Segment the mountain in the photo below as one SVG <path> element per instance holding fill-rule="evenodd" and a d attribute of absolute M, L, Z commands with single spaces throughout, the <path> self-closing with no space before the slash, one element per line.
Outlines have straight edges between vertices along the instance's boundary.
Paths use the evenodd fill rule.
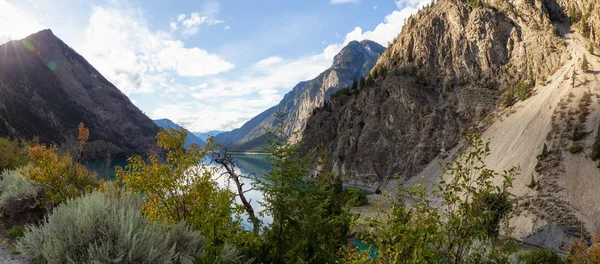
<path fill-rule="evenodd" d="M 196 144 L 201 147 L 205 145 L 207 143 L 206 142 L 198 137 L 193 133 L 190 132 L 186 129 L 187 136 L 184 145 L 185 148 L 189 147 L 192 144 Z M 180 130 L 184 128 L 168 119 L 159 119 L 153 121 L 160 127 L 166 129 L 170 128 L 171 129 L 175 129 Z"/>
<path fill-rule="evenodd" d="M 294 142 L 300 140 L 307 119 L 315 108 L 321 106 L 334 93 L 342 88 L 351 86 L 353 81 L 357 81 L 371 69 L 384 49 L 381 45 L 369 40 L 353 41 L 349 43 L 335 56 L 331 67 L 312 80 L 301 82 L 294 87 L 290 92 L 286 94 L 279 104 L 261 113 L 244 124 L 241 128 L 215 136 L 216 141 L 239 150 L 248 150 L 248 146 L 255 149 L 265 142 L 264 137 L 267 130 L 275 126 L 276 120 L 273 114 L 278 111 L 286 114 L 284 129 L 286 133 L 299 132 L 293 138 Z M 254 138 L 259 140 L 251 142 Z"/>
<path fill-rule="evenodd" d="M 204 132 L 191 132 L 200 139 L 204 141 L 206 141 L 209 137 L 213 136 L 213 137 L 221 133 L 225 132 L 226 131 L 214 130 L 210 130 L 212 131 Z"/>
<path fill-rule="evenodd" d="M 155 147 L 155 136 L 160 129 L 133 104 L 125 95 L 106 79 L 81 56 L 55 36 L 50 30 L 43 30 L 22 40 L 8 42 L 0 46 L 0 111 L 0 136 L 20 137 L 30 139 L 37 137 L 41 143 L 63 143 L 77 140 L 77 126 L 82 121 L 90 130 L 89 143 L 84 147 L 89 159 L 104 157 L 108 154 L 114 157 L 125 157 L 132 154 L 144 154 Z"/>
<path fill-rule="evenodd" d="M 517 1 L 492 0 L 484 2 L 439 0 L 408 19 L 402 31 L 381 56 L 367 79 L 368 86 L 357 93 L 342 94 L 316 110 L 306 123 L 301 150 L 306 151 L 319 147 L 325 151 L 329 170 L 342 175 L 345 184 L 374 188 L 392 189 L 399 184 L 411 185 L 422 183 L 429 185 L 437 182 L 443 173 L 440 165 L 452 161 L 461 142 L 460 134 L 471 127 L 490 142 L 491 155 L 485 160 L 490 168 L 501 171 L 517 165 L 521 168 L 521 174 L 514 182 L 513 193 L 519 197 L 518 210 L 511 220 L 515 235 L 526 242 L 557 249 L 580 237 L 600 233 L 600 196 L 596 182 L 599 174 L 598 162 L 590 158 L 600 147 L 599 125 L 600 121 L 600 82 L 597 76 L 600 65 L 597 54 L 591 54 L 588 42 L 599 46 L 597 1 L 581 0 L 570 1 L 552 0 Z M 582 67 L 584 56 L 590 63 L 591 72 L 583 72 Z M 537 188 L 528 188 L 532 178 L 538 183 Z M 541 156 L 545 145 L 548 150 L 547 156 Z"/>

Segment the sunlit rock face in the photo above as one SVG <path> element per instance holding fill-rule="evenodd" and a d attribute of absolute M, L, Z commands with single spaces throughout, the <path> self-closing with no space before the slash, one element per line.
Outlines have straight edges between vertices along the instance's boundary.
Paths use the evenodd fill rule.
<path fill-rule="evenodd" d="M 312 80 L 299 83 L 288 93 L 284 97 L 279 105 L 272 107 L 246 123 L 239 129 L 217 135 L 216 141 L 235 148 L 247 149 L 262 145 L 265 141 L 265 131 L 276 126 L 276 119 L 273 114 L 278 111 L 286 114 L 284 129 L 287 134 L 297 133 L 292 136 L 293 143 L 300 140 L 308 118 L 314 109 L 323 105 L 330 95 L 342 88 L 351 86 L 353 81 L 359 81 L 361 77 L 366 75 L 375 64 L 380 54 L 385 50 L 382 46 L 372 41 L 364 40 L 360 42 L 352 41 L 335 56 L 331 67 Z"/>
<path fill-rule="evenodd" d="M 374 188 L 389 181 L 396 175 L 401 179 L 407 179 L 416 175 L 443 149 L 450 149 L 458 143 L 463 129 L 479 124 L 497 106 L 503 92 L 527 79 L 548 77 L 566 58 L 564 41 L 553 33 L 553 26 L 548 9 L 542 1 L 499 1 L 492 3 L 492 8 L 475 8 L 463 1 L 452 1 L 440 0 L 430 7 L 426 7 L 407 21 L 402 31 L 381 56 L 371 73 L 378 72 L 374 85 L 358 93 L 333 99 L 326 107 L 319 108 L 306 123 L 302 148 L 306 150 L 319 147 L 326 151 L 330 170 L 343 175 L 345 182 Z"/>

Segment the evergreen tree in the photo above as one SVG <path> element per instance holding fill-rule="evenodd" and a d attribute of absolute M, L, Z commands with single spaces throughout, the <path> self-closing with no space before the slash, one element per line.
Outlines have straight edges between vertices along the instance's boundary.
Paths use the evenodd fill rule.
<path fill-rule="evenodd" d="M 585 55 L 583 57 L 581 68 L 584 73 L 585 73 L 589 72 L 590 68 L 589 62 L 588 61 Z"/>
<path fill-rule="evenodd" d="M 366 84 L 365 79 L 366 78 L 362 77 L 360 79 L 360 88 L 362 89 L 364 88 Z"/>
<path fill-rule="evenodd" d="M 358 85 L 356 80 L 353 80 L 352 84 L 351 89 L 353 89 L 353 90 L 358 88 Z"/>
<path fill-rule="evenodd" d="M 268 159 L 271 165 L 271 172 L 257 179 L 257 187 L 265 196 L 263 205 L 266 212 L 273 217 L 273 224 L 265 229 L 263 238 L 262 261 L 266 263 L 335 263 L 337 258 L 336 252 L 346 243 L 351 217 L 349 212 L 343 208 L 343 194 L 341 180 L 331 174 L 324 174 L 310 175 L 309 170 L 312 154 L 300 157 L 295 148 L 289 141 L 289 136 L 284 133 L 283 126 L 284 114 L 276 113 L 278 124 L 274 131 L 269 132 Z"/>

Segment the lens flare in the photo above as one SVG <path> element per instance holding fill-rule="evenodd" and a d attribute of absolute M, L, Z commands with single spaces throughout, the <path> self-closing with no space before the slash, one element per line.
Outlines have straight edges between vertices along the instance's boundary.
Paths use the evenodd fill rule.
<path fill-rule="evenodd" d="M 21 40 L 21 42 L 29 51 L 34 52 L 36 49 L 35 45 L 26 39 L 22 39 L 24 40 Z"/>
<path fill-rule="evenodd" d="M 57 64 L 53 61 L 48 62 L 48 65 L 47 65 L 50 70 L 55 71 L 57 68 Z"/>

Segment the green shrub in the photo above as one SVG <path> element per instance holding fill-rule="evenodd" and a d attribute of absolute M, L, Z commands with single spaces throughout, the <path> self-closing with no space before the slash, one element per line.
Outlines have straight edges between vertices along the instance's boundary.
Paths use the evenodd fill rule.
<path fill-rule="evenodd" d="M 376 194 L 380 195 L 382 192 L 380 188 L 379 187 L 375 190 L 375 194 Z"/>
<path fill-rule="evenodd" d="M 1 172 L 0 174 L 1 178 L 0 183 L 0 212 L 2 216 L 2 220 L 6 222 L 23 224 L 26 223 L 34 222 L 42 218 L 46 210 L 42 207 L 41 200 L 43 190 L 41 187 L 20 175 L 19 171 L 13 170 Z"/>
<path fill-rule="evenodd" d="M 567 263 L 566 259 L 558 254 L 558 253 L 552 250 L 546 249 L 539 249 L 532 251 L 530 251 L 521 256 L 520 259 L 527 264 L 545 264 L 549 263 L 558 264 Z"/>
<path fill-rule="evenodd" d="M 600 159 L 600 125 L 599 125 L 595 139 L 590 156 L 593 161 Z"/>
<path fill-rule="evenodd" d="M 532 81 L 528 81 L 524 82 L 521 82 L 517 84 L 518 99 L 522 101 L 530 97 L 531 96 L 531 92 L 534 84 Z"/>
<path fill-rule="evenodd" d="M 28 163 L 29 159 L 23 143 L 16 140 L 12 140 L 5 138 L 0 138 L 0 172 L 7 170 L 13 170 L 26 165 Z"/>
<path fill-rule="evenodd" d="M 515 104 L 516 98 L 515 93 L 513 89 L 509 89 L 506 93 L 504 99 L 503 104 L 505 107 L 509 107 Z"/>
<path fill-rule="evenodd" d="M 526 186 L 531 189 L 535 188 L 536 184 L 535 178 L 534 177 L 532 173 L 531 177 L 531 181 L 529 185 Z"/>
<path fill-rule="evenodd" d="M 18 241 L 17 248 L 24 255 L 38 262 L 55 263 L 192 263 L 203 255 L 204 238 L 198 231 L 194 231 L 185 223 L 174 224 L 170 226 L 165 224 L 149 223 L 147 218 L 139 212 L 143 204 L 141 196 L 107 187 L 106 192 L 95 192 L 76 198 L 72 198 L 54 208 L 53 212 L 45 218 L 41 226 L 28 226 L 22 239 Z"/>
<path fill-rule="evenodd" d="M 11 170 L 0 173 L 1 177 L 0 184 L 0 208 L 5 206 L 16 198 L 22 199 L 36 197 L 40 191 L 40 187 L 29 180 L 24 178 L 20 175 L 19 171 L 15 170 Z"/>
<path fill-rule="evenodd" d="M 12 227 L 8 230 L 8 235 L 14 239 L 16 239 L 20 238 L 24 236 L 24 229 L 20 226 L 16 225 Z"/>
<path fill-rule="evenodd" d="M 581 152 L 583 149 L 581 145 L 577 144 L 576 144 L 572 146 L 568 149 L 570 153 L 575 154 Z"/>
<path fill-rule="evenodd" d="M 348 188 L 345 190 L 346 196 L 346 202 L 347 200 L 349 206 L 354 207 L 362 206 L 368 204 L 368 199 L 363 191 L 355 188 Z"/>

